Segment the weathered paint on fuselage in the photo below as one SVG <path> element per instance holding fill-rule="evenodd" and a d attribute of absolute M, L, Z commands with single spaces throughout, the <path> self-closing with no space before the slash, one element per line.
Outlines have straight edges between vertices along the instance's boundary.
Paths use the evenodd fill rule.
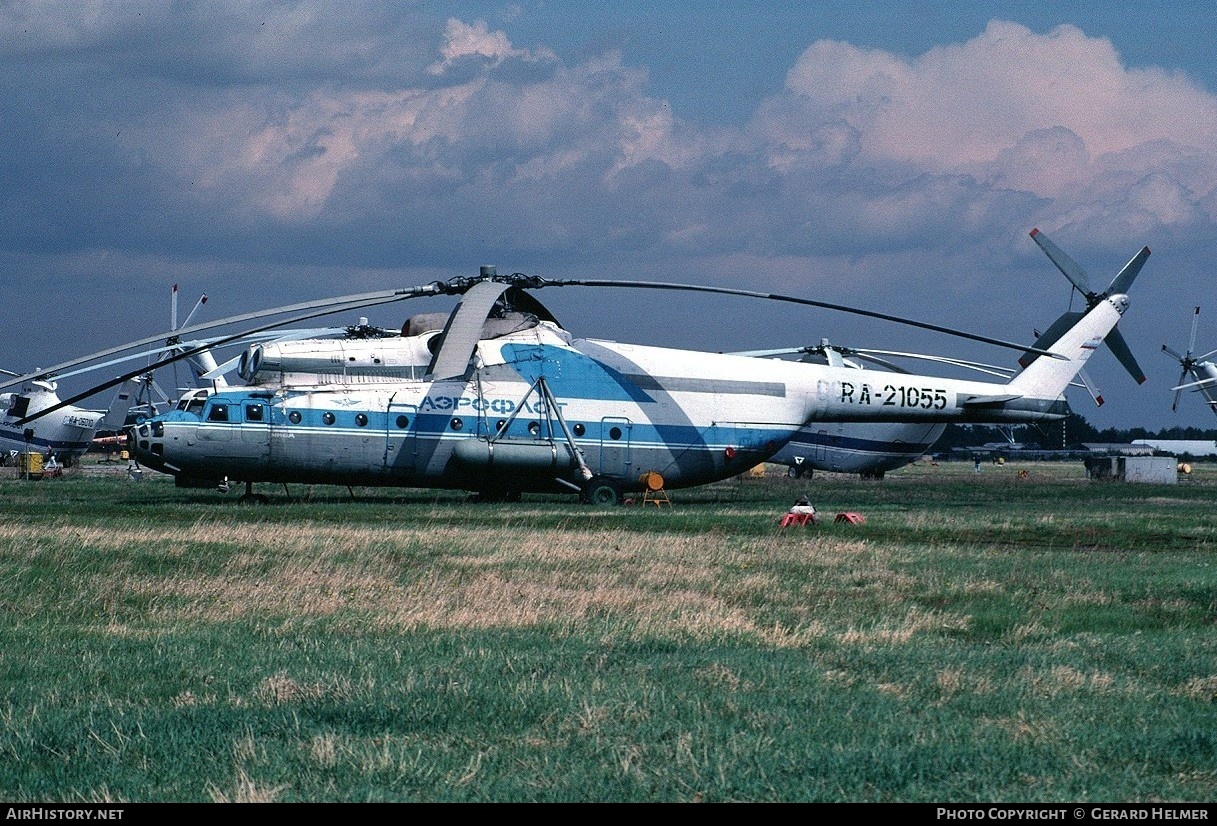
<path fill-rule="evenodd" d="M 864 381 L 855 369 L 591 340 L 572 340 L 564 330 L 543 324 L 529 330 L 479 342 L 466 378 L 432 381 L 404 377 L 399 365 L 391 376 L 378 376 L 374 363 L 360 373 L 360 381 L 294 386 L 282 381 L 214 394 L 200 413 L 177 410 L 137 426 L 134 450 L 141 463 L 187 480 L 442 487 L 474 490 L 565 491 L 582 483 L 576 459 L 556 418 L 532 389 L 543 377 L 590 471 L 618 479 L 628 490 L 647 471 L 659 472 L 669 488 L 705 484 L 734 476 L 769 458 L 809 423 L 821 421 L 966 421 L 973 414 L 962 402 L 1002 390 L 1002 385 L 871 371 Z M 983 413 L 983 420 L 1032 421 L 1055 415 L 1058 400 L 1019 399 Z"/>
<path fill-rule="evenodd" d="M 5 408 L 0 423 L 0 450 L 6 456 L 14 451 L 19 453 L 27 451 L 54 455 L 62 464 L 69 465 L 88 450 L 97 427 L 104 414 L 70 406 L 21 425 L 16 424 L 21 418 L 32 416 L 61 402 L 55 390 L 35 386 L 24 388 L 21 393 L 4 394 L 0 399 L 0 407 Z"/>
<path fill-rule="evenodd" d="M 802 472 L 814 470 L 875 475 L 899 468 L 913 462 L 930 450 L 945 430 L 946 424 L 865 423 L 861 422 L 843 423 L 824 422 L 801 430 L 769 460 L 774 463 L 785 465 Z"/>

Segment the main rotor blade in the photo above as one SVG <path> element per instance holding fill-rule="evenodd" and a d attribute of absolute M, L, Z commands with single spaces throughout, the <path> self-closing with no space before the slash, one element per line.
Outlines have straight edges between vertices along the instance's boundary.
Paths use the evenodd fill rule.
<path fill-rule="evenodd" d="M 199 309 L 207 302 L 208 298 L 206 294 L 202 294 L 188 315 L 183 323 L 183 326 L 188 326 Z"/>
<path fill-rule="evenodd" d="M 1019 351 L 1026 351 L 1066 361 L 1067 357 L 1036 348 L 1029 348 L 1025 345 L 962 331 L 939 325 L 916 321 L 898 316 L 850 307 L 844 305 L 785 295 L 711 286 L 640 281 L 621 281 L 594 279 L 570 279 L 554 280 L 522 276 L 528 280 L 528 286 L 535 288 L 547 286 L 568 286 L 615 287 L 701 292 L 756 298 L 829 309 L 906 325 Z"/>
<path fill-rule="evenodd" d="M 1079 265 L 1036 227 L 1030 232 L 1030 236 L 1041 248 L 1054 264 L 1079 291 L 1091 302 L 1097 294 L 1090 288 L 1087 277 Z"/>
<path fill-rule="evenodd" d="M 911 371 L 892 362 L 877 356 L 869 355 L 858 352 L 851 353 L 851 357 L 871 362 L 896 373 L 909 374 Z"/>
<path fill-rule="evenodd" d="M 50 378 L 59 371 L 97 360 L 138 347 L 161 342 L 173 336 L 182 337 L 232 324 L 237 324 L 286 313 L 306 311 L 305 314 L 293 319 L 244 331 L 239 336 L 224 338 L 225 343 L 251 333 L 326 315 L 390 303 L 427 295 L 453 294 L 467 289 L 472 279 L 458 278 L 448 282 L 437 282 L 410 288 L 346 296 L 300 303 L 281 307 L 247 313 L 151 336 L 71 360 L 0 383 L 0 389 L 32 379 Z"/>
<path fill-rule="evenodd" d="M 1117 359 L 1126 369 L 1138 384 L 1142 384 L 1148 379 L 1139 366 L 1126 341 L 1117 327 L 1113 327 L 1104 339 L 1106 343 Z"/>
<path fill-rule="evenodd" d="M 1217 384 L 1217 378 L 1205 378 L 1199 380 L 1184 384 L 1171 388 L 1173 390 L 1197 390 Z"/>
<path fill-rule="evenodd" d="M 157 366 L 163 366 L 192 356 L 207 350 L 223 346 L 259 332 L 323 316 L 367 306 L 375 306 L 413 298 L 436 294 L 436 290 L 442 290 L 443 286 L 434 284 L 398 291 L 387 295 L 383 294 L 371 301 L 359 296 L 357 302 L 335 307 L 331 302 L 309 302 L 315 307 L 314 311 L 269 323 L 192 347 L 187 348 L 164 360 Z M 143 367 L 91 388 L 14 423 L 18 425 L 34 420 L 117 385 L 127 380 L 147 373 L 147 367 Z M 266 311 L 247 315 L 252 316 L 274 314 Z"/>
<path fill-rule="evenodd" d="M 1188 348 L 1187 353 L 1190 358 L 1195 346 L 1195 340 L 1197 328 L 1198 317 L 1200 309 L 1198 305 L 1194 309 Z"/>
<path fill-rule="evenodd" d="M 176 330 L 178 326 L 177 320 L 178 316 L 178 284 L 172 284 L 171 292 L 170 325 L 170 330 Z"/>

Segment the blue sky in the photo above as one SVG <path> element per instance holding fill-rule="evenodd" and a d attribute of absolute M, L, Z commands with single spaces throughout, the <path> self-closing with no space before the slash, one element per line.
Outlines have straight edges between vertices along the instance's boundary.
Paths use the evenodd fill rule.
<path fill-rule="evenodd" d="M 1088 370 L 1108 402 L 1098 409 L 1083 391 L 1070 391 L 1073 407 L 1098 426 L 1217 425 L 1197 396 L 1170 410 L 1178 369 L 1160 347 L 1186 348 L 1193 306 L 1201 306 L 1197 350 L 1217 348 L 1217 306 L 1210 297 L 1217 224 L 1217 72 L 1212 54 L 1217 5 L 1174 3 L 656 3 L 612 2 L 221 3 L 0 3 L 0 256 L 8 331 L 0 340 L 0 367 L 23 371 L 165 329 L 170 285 L 179 282 L 186 308 L 204 291 L 212 319 L 305 300 L 475 274 L 480 264 L 556 278 L 655 279 L 802 295 L 1025 342 L 1070 306 L 1070 287 L 1027 235 L 1036 226 L 1077 259 L 1100 290 L 1144 244 L 1153 249 L 1120 327 L 1150 379 L 1139 387 L 1101 350 Z M 753 349 L 819 342 L 925 351 L 1008 364 L 1013 353 L 856 317 L 733 299 L 569 290 L 540 296 L 575 334 L 713 350 Z M 404 310 L 370 313 L 374 322 L 397 326 Z"/>

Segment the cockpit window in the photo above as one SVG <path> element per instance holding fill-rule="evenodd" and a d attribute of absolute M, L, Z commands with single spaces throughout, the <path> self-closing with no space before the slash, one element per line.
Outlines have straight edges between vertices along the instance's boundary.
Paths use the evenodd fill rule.
<path fill-rule="evenodd" d="M 227 404 L 214 404 L 210 409 L 207 416 L 207 420 L 213 422 L 229 422 L 229 413 Z"/>
<path fill-rule="evenodd" d="M 245 420 L 249 422 L 260 422 L 264 420 L 264 409 L 263 405 L 259 403 L 245 405 Z"/>
<path fill-rule="evenodd" d="M 30 400 L 28 396 L 16 395 L 12 399 L 9 405 L 7 413 L 11 417 L 17 418 L 25 416 L 27 411 Z"/>
<path fill-rule="evenodd" d="M 201 413 L 205 405 L 206 398 L 197 396 L 192 398 L 183 399 L 179 402 L 177 410 L 192 413 L 197 415 Z"/>

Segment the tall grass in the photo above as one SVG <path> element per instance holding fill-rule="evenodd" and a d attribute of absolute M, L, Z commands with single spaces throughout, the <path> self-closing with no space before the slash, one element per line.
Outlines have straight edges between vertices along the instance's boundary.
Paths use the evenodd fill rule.
<path fill-rule="evenodd" d="M 799 482 L 773 476 L 672 493 L 674 508 L 595 510 L 566 498 L 530 497 L 518 505 L 470 505 L 460 493 L 296 488 L 267 507 L 246 507 L 212 492 L 179 490 L 161 481 L 85 477 L 0 483 L 0 687 L 0 795 L 11 801 L 1092 801 L 1212 800 L 1217 792 L 1217 604 L 1212 507 L 1217 471 L 1203 464 L 1174 487 L 1089 482 L 1075 465 L 914 466 L 874 483 L 827 475 Z M 867 522 L 779 530 L 778 517 L 801 491 L 828 517 L 845 510 L 863 512 Z"/>

